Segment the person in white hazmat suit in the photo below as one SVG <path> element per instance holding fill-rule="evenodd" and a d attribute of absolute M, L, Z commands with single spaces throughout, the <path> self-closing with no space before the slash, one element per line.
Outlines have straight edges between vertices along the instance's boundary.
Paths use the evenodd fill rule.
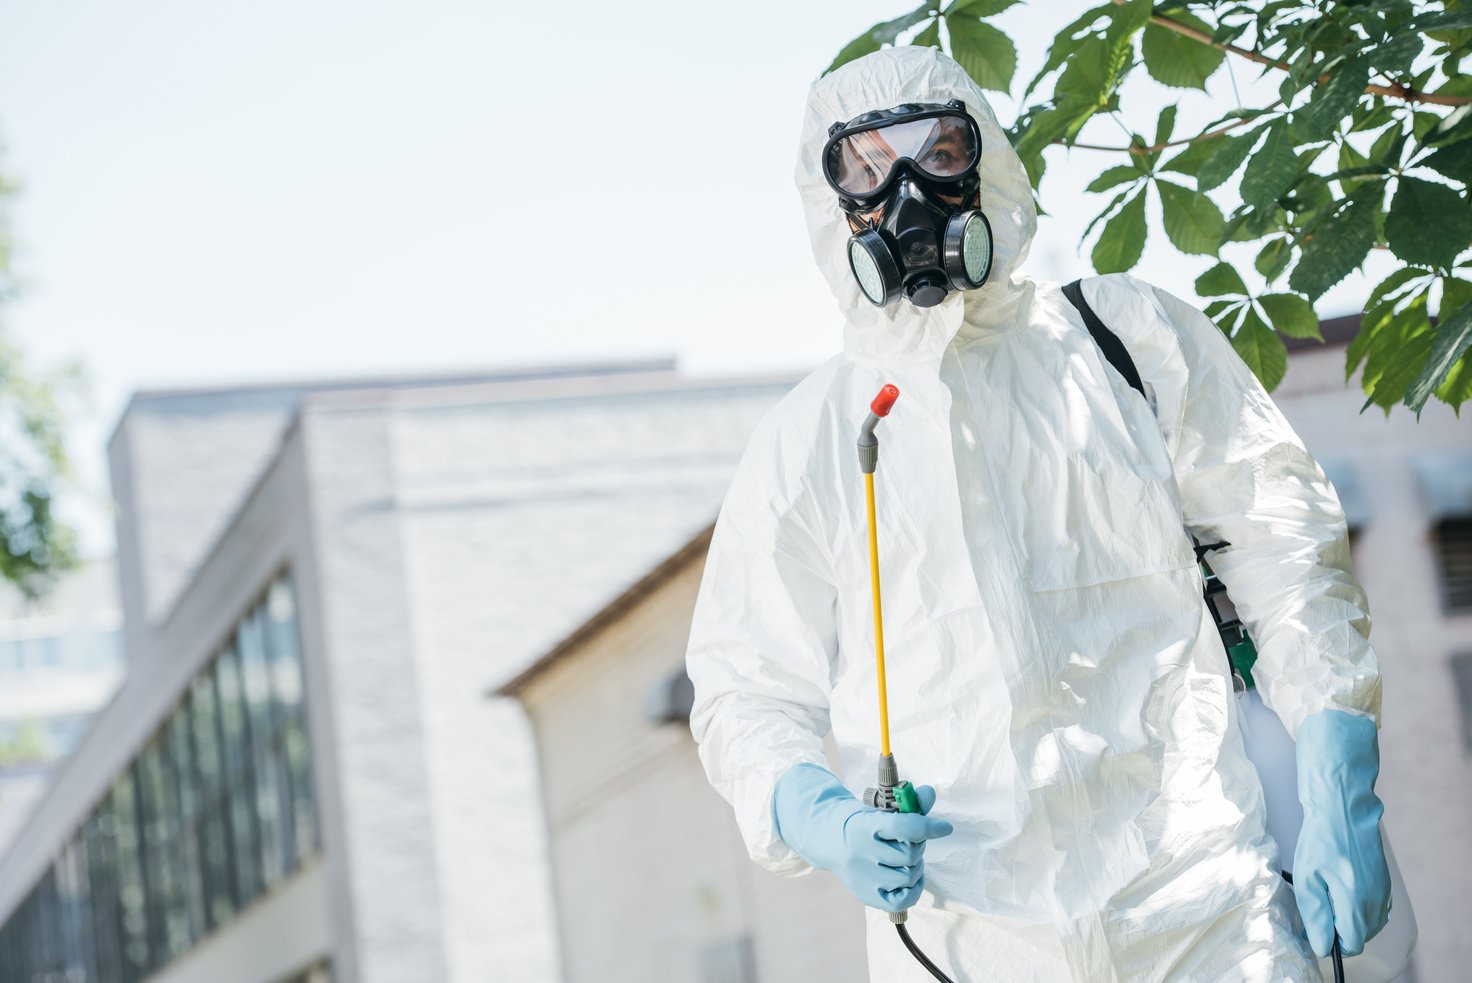
<path fill-rule="evenodd" d="M 1344 515 L 1329 482 L 1220 330 L 1187 303 L 1125 274 L 1085 280 L 1084 297 L 1125 343 L 1144 382 L 1148 403 L 1108 364 L 1058 285 L 1029 278 L 1020 268 L 1037 220 L 1027 176 L 981 92 L 954 61 L 929 47 L 892 47 L 852 62 L 814 83 L 805 115 L 797 175 L 814 253 L 845 314 L 844 350 L 797 385 L 757 426 L 719 516 L 692 625 L 687 662 L 696 693 L 691 723 L 710 782 L 732 805 L 752 859 L 779 874 L 803 874 L 818 860 L 856 888 L 870 870 L 869 961 L 873 980 L 929 979 L 892 932 L 884 909 L 909 906 L 909 933 L 957 981 L 1314 981 L 1319 972 L 1265 823 L 1260 784 L 1234 724 L 1232 682 L 1189 539 L 1230 544 L 1211 559 L 1261 650 L 1254 673 L 1266 701 L 1293 734 L 1315 716 L 1375 727 L 1381 690 L 1364 595 L 1350 572 Z M 977 207 L 991 225 L 991 266 L 978 289 L 938 289 L 877 305 L 848 258 L 855 230 L 824 170 L 825 147 L 846 122 L 950 106 L 979 140 Z M 935 787 L 928 832 L 870 835 L 873 816 L 847 792 L 873 781 L 877 711 L 865 504 L 854 439 L 871 397 L 888 382 L 903 394 L 885 430 L 878 521 L 894 753 L 909 777 Z M 837 808 L 826 846 L 800 850 L 803 830 Z M 887 864 L 854 852 L 854 839 L 896 852 Z M 1355 883 L 1333 897 L 1341 934 Z M 830 730 L 838 752 L 832 777 L 822 741 Z"/>

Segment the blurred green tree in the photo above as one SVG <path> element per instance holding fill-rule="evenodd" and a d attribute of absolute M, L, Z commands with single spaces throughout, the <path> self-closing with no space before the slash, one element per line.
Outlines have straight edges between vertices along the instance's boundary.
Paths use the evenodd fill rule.
<path fill-rule="evenodd" d="M 76 533 L 56 517 L 53 507 L 54 496 L 71 475 L 64 440 L 66 418 L 64 397 L 75 388 L 76 371 L 73 367 L 45 374 L 28 365 L 19 347 L 8 337 L 0 320 L 0 580 L 8 581 L 32 598 L 44 592 L 58 574 L 76 563 Z M 0 173 L 0 315 L 16 294 L 17 284 L 12 265 L 13 238 L 9 207 L 18 187 Z"/>
<path fill-rule="evenodd" d="M 1010 136 L 1039 194 L 1048 158 L 1058 146 L 1117 152 L 1121 163 L 1104 169 L 1086 190 L 1111 197 L 1084 234 L 1095 233 L 1091 260 L 1097 273 L 1125 272 L 1139 261 L 1147 236 L 1146 195 L 1158 197 L 1166 239 L 1180 252 L 1219 260 L 1195 281 L 1198 294 L 1214 299 L 1206 309 L 1269 390 L 1287 371 L 1287 351 L 1281 336 L 1320 338 L 1314 302 L 1363 264 L 1372 249 L 1388 250 L 1399 266 L 1369 293 L 1357 336 L 1347 350 L 1346 379 L 1361 367 L 1367 407 L 1405 404 L 1418 414 L 1432 395 L 1456 408 L 1472 397 L 1472 282 L 1467 249 L 1472 245 L 1472 80 L 1460 69 L 1472 43 L 1472 4 L 1464 0 L 1274 0 L 1256 3 L 1215 0 L 1108 0 L 1072 20 L 1056 33 L 1042 68 L 1021 92 L 1022 106 Z M 1015 42 L 989 20 L 1022 0 L 928 0 L 900 17 L 875 25 L 844 47 L 827 71 L 902 38 L 948 50 L 982 88 L 1010 93 L 1018 60 Z M 1159 112 L 1149 139 L 1125 120 L 1123 84 L 1140 70 L 1163 86 L 1201 90 L 1229 58 L 1241 59 L 1280 79 L 1276 99 L 1263 106 L 1233 108 L 1212 119 L 1178 120 L 1174 104 Z M 1233 242 L 1258 245 L 1254 265 L 1270 287 L 1254 294 L 1222 249 Z M 1116 146 L 1080 142 L 1086 123 L 1102 114 L 1120 123 L 1131 138 Z M 1237 179 L 1227 214 L 1208 195 Z"/>
<path fill-rule="evenodd" d="M 12 767 L 19 765 L 39 763 L 47 757 L 47 748 L 39 724 L 34 719 L 24 719 L 19 724 L 8 738 L 0 738 L 0 767 Z"/>

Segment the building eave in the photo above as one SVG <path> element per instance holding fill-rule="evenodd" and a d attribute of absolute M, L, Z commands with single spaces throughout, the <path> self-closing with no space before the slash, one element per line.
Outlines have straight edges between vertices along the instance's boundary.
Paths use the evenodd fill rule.
<path fill-rule="evenodd" d="M 532 682 L 614 622 L 676 575 L 704 557 L 708 549 L 715 526 L 711 522 L 684 545 L 661 562 L 516 676 L 487 693 L 487 697 L 518 697 Z"/>

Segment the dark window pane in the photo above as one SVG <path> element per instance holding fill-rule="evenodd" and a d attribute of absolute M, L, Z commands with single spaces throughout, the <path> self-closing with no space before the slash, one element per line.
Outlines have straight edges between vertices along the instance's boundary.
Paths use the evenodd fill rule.
<path fill-rule="evenodd" d="M 286 819 L 283 804 L 285 790 L 279 786 L 279 776 L 273 761 L 275 738 L 271 709 L 270 673 L 266 649 L 266 612 L 264 604 L 258 606 L 242 621 L 237 636 L 243 687 L 249 718 L 249 728 L 252 741 L 251 757 L 256 796 L 255 808 L 260 838 L 260 865 L 264 886 L 268 887 L 280 880 L 286 870 L 285 851 Z"/>
<path fill-rule="evenodd" d="M 92 934 L 92 918 L 84 833 L 78 832 L 66 846 L 57 862 L 58 884 L 64 924 L 65 979 L 70 983 L 80 983 L 97 980 L 97 975 Z"/>
<path fill-rule="evenodd" d="M 240 624 L 237 634 L 237 642 L 243 686 L 252 734 L 258 746 L 267 743 L 274 729 L 271 722 L 270 672 L 267 659 L 264 604 L 255 608 Z"/>
<path fill-rule="evenodd" d="M 200 832 L 202 863 L 206 875 L 207 921 L 212 928 L 229 921 L 234 916 L 236 892 L 234 886 L 232 840 L 224 799 L 217 799 L 208 806 L 201 819 Z"/>
<path fill-rule="evenodd" d="M 233 836 L 232 850 L 237 878 L 237 905 L 245 907 L 258 896 L 262 888 L 255 830 L 255 785 L 252 774 L 248 771 L 236 778 L 227 796 L 228 814 Z"/>
<path fill-rule="evenodd" d="M 272 585 L 266 599 L 268 647 L 270 653 L 272 694 L 277 711 L 277 719 L 282 721 L 299 713 L 303 702 L 303 680 L 294 597 L 289 580 L 283 578 Z"/>
<path fill-rule="evenodd" d="M 123 774 L 114 784 L 112 794 L 114 816 L 116 824 L 116 846 L 122 946 L 122 980 L 127 983 L 142 979 L 150 969 L 150 953 L 144 880 L 141 862 L 141 839 L 138 818 L 134 775 L 130 771 Z"/>
<path fill-rule="evenodd" d="M 201 800 L 208 800 L 215 797 L 222 785 L 224 765 L 220 740 L 220 723 L 213 674 L 207 669 L 192 685 L 190 705 L 195 765 L 199 775 Z"/>
<path fill-rule="evenodd" d="M 294 849 L 298 860 L 315 854 L 319 846 L 308 739 L 304 720 L 298 717 L 288 724 L 284 738 L 284 755 L 288 768 L 292 801 L 292 818 Z"/>
<path fill-rule="evenodd" d="M 110 797 L 97 810 L 84 829 L 88 863 L 89 888 L 92 900 L 94 942 L 99 980 L 118 980 L 122 975 L 121 917 L 116 872 L 115 820 Z"/>
<path fill-rule="evenodd" d="M 1445 518 L 1436 528 L 1435 535 L 1439 565 L 1441 595 L 1444 610 L 1449 613 L 1472 610 L 1472 517 Z"/>
<path fill-rule="evenodd" d="M 218 658 L 215 667 L 224 752 L 228 810 L 237 888 L 236 901 L 239 906 L 245 906 L 259 894 L 261 887 L 257 842 L 255 784 L 250 773 L 251 747 L 249 721 L 239 669 L 239 657 L 233 648 L 227 648 Z"/>
<path fill-rule="evenodd" d="M 230 647 L 221 653 L 215 664 L 216 685 L 221 724 L 223 753 L 227 783 L 232 783 L 236 777 L 243 773 L 249 760 L 250 738 L 248 715 L 240 673 L 240 659 L 234 648 Z"/>
<path fill-rule="evenodd" d="M 199 781 L 199 836 L 204 883 L 206 922 L 212 928 L 224 923 L 234 916 L 237 894 L 233 858 L 233 841 L 228 820 L 224 778 L 225 767 L 215 668 L 214 664 L 197 678 L 192 687 L 190 702 L 194 758 Z"/>
<path fill-rule="evenodd" d="M 286 844 L 287 820 L 285 808 L 286 788 L 282 783 L 284 774 L 279 762 L 279 744 L 257 749 L 255 765 L 253 772 L 256 784 L 257 817 L 261 836 L 261 861 L 265 886 L 275 885 L 289 869 Z"/>
<path fill-rule="evenodd" d="M 198 777 L 193 765 L 193 746 L 190 703 L 193 696 L 187 695 L 170 717 L 168 745 L 172 756 L 174 784 L 178 791 L 180 870 L 183 897 L 182 902 L 187 914 L 189 938 L 201 939 L 207 931 L 204 876 L 200 862 L 198 817 L 200 794 Z"/>
<path fill-rule="evenodd" d="M 1465 750 L 1472 751 L 1472 652 L 1453 654 L 1451 662 L 1455 690 L 1459 701 L 1461 713 L 1461 735 Z"/>
<path fill-rule="evenodd" d="M 57 978 L 61 972 L 63 957 L 61 942 L 61 929 L 55 866 L 49 868 L 30 896 L 36 911 L 36 939 L 38 947 L 38 967 L 43 981 Z"/>
<path fill-rule="evenodd" d="M 146 748 L 140 763 L 145 821 L 145 851 L 150 889 L 155 965 L 162 965 L 187 950 L 191 942 L 183 872 L 179 812 L 178 787 L 168 729 Z"/>

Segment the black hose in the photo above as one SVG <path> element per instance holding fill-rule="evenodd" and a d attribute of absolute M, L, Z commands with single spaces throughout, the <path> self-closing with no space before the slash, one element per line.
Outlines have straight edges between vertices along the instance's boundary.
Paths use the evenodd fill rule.
<path fill-rule="evenodd" d="M 934 978 L 942 983 L 955 983 L 951 978 L 944 974 L 918 947 L 911 938 L 904 923 L 896 923 L 896 928 L 905 946 L 914 957 Z"/>
<path fill-rule="evenodd" d="M 910 936 L 905 923 L 896 923 L 896 929 L 905 946 L 918 962 L 934 977 L 942 983 L 955 983 L 947 976 L 919 949 Z M 1343 957 L 1339 938 L 1336 934 L 1331 953 L 1334 977 L 1334 983 L 1345 983 Z"/>

